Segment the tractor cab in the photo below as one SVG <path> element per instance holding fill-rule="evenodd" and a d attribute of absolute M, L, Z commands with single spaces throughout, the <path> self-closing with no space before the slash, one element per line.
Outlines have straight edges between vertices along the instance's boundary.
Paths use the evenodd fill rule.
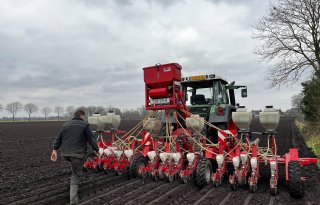
<path fill-rule="evenodd" d="M 225 79 L 214 74 L 209 75 L 203 75 L 187 77 L 183 78 L 181 83 L 184 94 L 186 104 L 191 113 L 198 114 L 205 119 L 211 123 L 215 124 L 220 123 L 227 124 L 231 118 L 231 113 L 236 110 L 236 104 L 234 90 L 239 88 L 243 88 L 241 92 L 243 97 L 247 97 L 247 86 L 238 86 L 233 82 L 229 84 Z"/>

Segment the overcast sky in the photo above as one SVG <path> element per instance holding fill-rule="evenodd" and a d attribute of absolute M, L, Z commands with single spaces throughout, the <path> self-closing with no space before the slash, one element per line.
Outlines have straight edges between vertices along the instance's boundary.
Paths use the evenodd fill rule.
<path fill-rule="evenodd" d="M 298 93 L 301 89 L 300 85 L 268 90 L 264 76 L 271 64 L 259 63 L 253 51 L 257 42 L 252 39 L 253 26 L 266 11 L 267 1 L 261 0 L 176 0 L 58 0 L 0 0 L 0 104 L 4 105 L 17 100 L 23 104 L 32 102 L 41 107 L 93 105 L 114 106 L 121 108 L 134 108 L 144 104 L 143 67 L 161 63 L 177 62 L 183 66 L 183 76 L 213 73 L 225 77 L 230 81 L 235 80 L 237 84 L 246 84 L 248 88 L 248 98 L 237 101 L 251 109 L 259 109 L 269 104 L 285 110 L 291 107 L 291 96 Z M 2 116 L 7 114 L 2 110 Z"/>

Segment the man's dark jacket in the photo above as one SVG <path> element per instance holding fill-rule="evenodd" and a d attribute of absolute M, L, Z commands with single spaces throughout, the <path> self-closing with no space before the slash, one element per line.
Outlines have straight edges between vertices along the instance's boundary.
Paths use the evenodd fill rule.
<path fill-rule="evenodd" d="M 58 150 L 60 147 L 61 156 L 66 157 L 70 157 L 83 158 L 86 156 L 87 146 L 87 141 L 91 145 L 93 149 L 98 153 L 99 149 L 97 145 L 95 137 L 92 132 L 90 128 L 88 123 L 84 121 L 80 118 L 74 118 L 74 119 L 64 124 L 59 134 L 54 141 L 52 146 L 54 150 Z"/>

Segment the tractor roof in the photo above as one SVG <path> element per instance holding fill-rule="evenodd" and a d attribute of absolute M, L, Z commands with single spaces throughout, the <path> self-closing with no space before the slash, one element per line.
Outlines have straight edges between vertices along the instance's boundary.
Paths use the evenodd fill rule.
<path fill-rule="evenodd" d="M 189 83 L 192 84 L 194 83 L 197 84 L 197 82 L 202 82 L 204 83 L 210 81 L 220 81 L 224 84 L 228 84 L 228 82 L 224 79 L 221 77 L 214 74 L 209 74 L 211 75 L 202 75 L 186 77 L 182 78 L 182 83 L 189 84 Z"/>

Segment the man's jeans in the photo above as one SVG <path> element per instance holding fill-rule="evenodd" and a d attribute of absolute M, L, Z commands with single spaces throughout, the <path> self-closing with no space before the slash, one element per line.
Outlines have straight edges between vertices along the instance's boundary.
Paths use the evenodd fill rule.
<path fill-rule="evenodd" d="M 65 157 L 66 160 L 70 162 L 71 166 L 71 169 L 72 173 L 71 178 L 70 185 L 78 185 L 80 181 L 82 176 L 83 176 L 82 169 L 82 168 L 84 161 L 83 159 L 72 157 Z"/>

